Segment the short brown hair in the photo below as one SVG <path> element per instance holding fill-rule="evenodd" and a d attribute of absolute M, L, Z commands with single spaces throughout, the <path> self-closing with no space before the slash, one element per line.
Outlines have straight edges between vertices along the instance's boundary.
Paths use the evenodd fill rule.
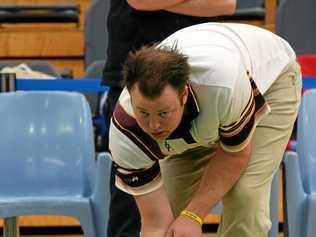
<path fill-rule="evenodd" d="M 186 82 L 189 78 L 189 73 L 190 69 L 187 61 L 187 57 L 179 52 L 176 46 L 170 47 L 157 47 L 157 44 L 152 46 L 145 46 L 138 50 L 133 52 L 130 52 L 126 61 L 123 67 L 123 82 L 129 91 L 138 82 L 140 92 L 145 96 L 149 98 L 155 98 L 159 96 L 166 85 L 170 85 L 181 92 L 184 88 Z"/>

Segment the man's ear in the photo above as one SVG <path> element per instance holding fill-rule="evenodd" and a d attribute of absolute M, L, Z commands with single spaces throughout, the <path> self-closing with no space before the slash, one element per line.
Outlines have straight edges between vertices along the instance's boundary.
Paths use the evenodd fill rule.
<path fill-rule="evenodd" d="M 182 103 L 183 105 L 186 104 L 188 97 L 189 93 L 189 89 L 188 85 L 185 85 L 184 88 L 182 95 Z"/>

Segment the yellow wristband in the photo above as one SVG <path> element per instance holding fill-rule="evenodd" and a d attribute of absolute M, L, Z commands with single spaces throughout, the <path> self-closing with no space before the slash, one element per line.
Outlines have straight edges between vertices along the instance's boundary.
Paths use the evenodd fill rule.
<path fill-rule="evenodd" d="M 180 215 L 188 217 L 193 220 L 200 224 L 202 227 L 203 222 L 201 218 L 199 216 L 192 212 L 187 210 L 183 210 L 180 214 Z"/>

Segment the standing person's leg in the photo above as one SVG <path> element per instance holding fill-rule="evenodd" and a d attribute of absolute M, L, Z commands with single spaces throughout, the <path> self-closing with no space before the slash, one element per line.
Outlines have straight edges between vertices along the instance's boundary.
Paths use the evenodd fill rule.
<path fill-rule="evenodd" d="M 301 86 L 301 76 L 299 66 L 294 62 L 277 80 L 272 86 L 264 95 L 267 102 L 270 105 L 271 111 L 257 126 L 252 139 L 252 154 L 247 169 L 231 190 L 227 193 L 223 199 L 224 209 L 218 233 L 220 237 L 266 237 L 271 226 L 269 205 L 272 179 L 280 164 L 287 143 L 291 134 L 293 126 L 297 113 L 300 100 Z"/>
<path fill-rule="evenodd" d="M 107 235 L 110 237 L 139 237 L 140 233 L 140 217 L 136 203 L 132 196 L 127 194 L 116 188 L 115 183 L 115 176 L 113 167 L 112 165 L 110 184 L 110 189 L 111 195 L 109 215 L 108 230 Z M 120 94 L 122 90 L 121 88 L 115 88 L 111 87 L 108 94 L 104 109 L 106 127 L 109 128 L 112 115 L 117 101 Z M 108 132 L 107 130 L 106 141 L 106 150 L 108 150 Z"/>

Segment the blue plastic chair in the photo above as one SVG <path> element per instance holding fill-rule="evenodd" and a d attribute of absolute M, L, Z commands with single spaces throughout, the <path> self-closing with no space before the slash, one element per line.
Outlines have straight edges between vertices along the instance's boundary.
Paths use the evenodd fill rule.
<path fill-rule="evenodd" d="M 44 214 L 70 216 L 79 220 L 85 236 L 90 237 L 106 237 L 109 196 L 108 186 L 111 162 L 107 154 L 99 155 L 96 162 L 95 157 L 91 113 L 87 102 L 82 94 L 67 92 L 18 92 L 0 93 L 0 148 L 1 152 L 0 159 L 0 217 L 5 218 L 26 215 Z"/>
<path fill-rule="evenodd" d="M 298 119 L 297 142 L 297 152 L 287 152 L 284 158 L 285 191 L 285 236 L 292 237 L 316 237 L 316 227 L 315 223 L 316 217 L 316 90 L 309 90 L 304 93 Z"/>

